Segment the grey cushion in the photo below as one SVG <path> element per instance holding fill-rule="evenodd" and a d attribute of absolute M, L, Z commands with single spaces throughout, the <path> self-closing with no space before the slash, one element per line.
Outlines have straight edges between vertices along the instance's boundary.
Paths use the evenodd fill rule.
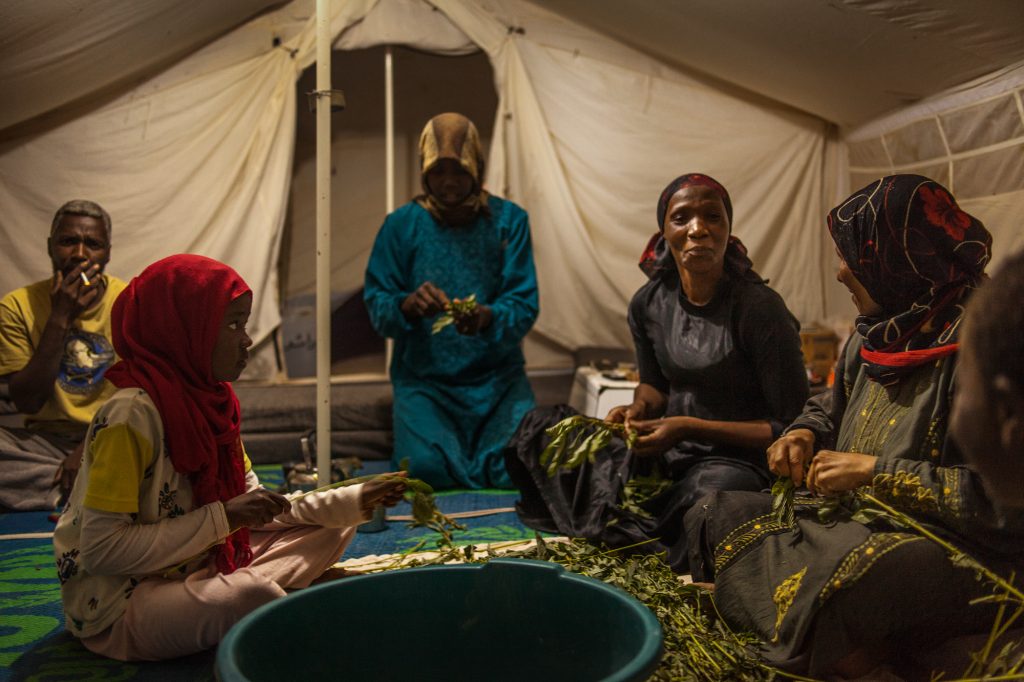
<path fill-rule="evenodd" d="M 243 433 L 305 431 L 314 428 L 316 421 L 316 385 L 285 384 L 269 385 L 240 383 L 233 386 L 241 404 Z M 391 416 L 392 395 L 390 383 L 384 382 L 332 385 L 331 398 L 331 423 L 333 431 L 391 430 Z"/>

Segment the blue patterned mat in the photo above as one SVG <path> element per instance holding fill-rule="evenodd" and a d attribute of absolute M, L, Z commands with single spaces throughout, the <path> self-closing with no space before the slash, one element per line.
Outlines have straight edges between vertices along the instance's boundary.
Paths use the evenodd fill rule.
<path fill-rule="evenodd" d="M 213 651 L 162 663 L 123 663 L 95 656 L 64 631 L 59 589 L 50 539 L 0 539 L 0 680 L 52 681 L 57 680 L 162 681 L 213 680 Z M 426 538 L 426 549 L 433 549 L 437 534 L 423 528 L 409 528 L 403 521 L 389 521 L 387 530 L 374 533 L 358 532 L 342 558 L 410 551 Z M 496 542 L 534 537 L 533 531 L 523 526 L 515 514 L 508 512 L 461 520 L 468 528 L 453 534 L 455 544 Z M 453 491 L 438 493 L 435 499 L 440 510 L 447 514 L 513 506 L 519 494 L 513 491 Z M 0 513 L 0 535 L 53 532 L 54 524 L 47 512 Z M 284 483 L 280 466 L 256 466 L 256 472 L 265 486 L 271 489 Z M 390 515 L 410 515 L 411 508 L 403 503 L 388 511 Z M 375 473 L 383 470 L 383 464 L 366 467 L 361 473 Z"/>

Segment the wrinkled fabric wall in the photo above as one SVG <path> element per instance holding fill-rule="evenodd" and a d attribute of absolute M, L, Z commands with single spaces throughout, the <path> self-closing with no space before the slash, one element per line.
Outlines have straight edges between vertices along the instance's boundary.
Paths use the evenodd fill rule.
<path fill-rule="evenodd" d="M 157 0 L 34 0 L 30 2 L 0 2 L 0 26 L 4 27 L 0 45 L 0 91 L 17 96 L 6 98 L 0 110 L 0 130 L 52 112 L 82 99 L 94 99 L 99 93 L 133 79 L 147 79 L 156 68 L 165 67 L 185 57 L 215 38 L 269 7 L 280 4 L 280 0 L 224 0 L 186 3 Z"/>
<path fill-rule="evenodd" d="M 768 102 L 720 94 L 713 85 L 680 75 L 645 57 L 521 0 L 434 2 L 433 7 L 417 0 L 362 0 L 333 4 L 332 28 L 342 48 L 388 42 L 456 54 L 483 48 L 493 65 L 500 104 L 490 153 L 489 186 L 530 210 L 542 293 L 539 333 L 567 347 L 630 344 L 624 306 L 642 280 L 634 261 L 654 227 L 653 208 L 660 188 L 679 172 L 701 170 L 717 176 L 734 194 L 736 233 L 748 243 L 755 262 L 805 321 L 822 316 L 823 174 L 828 141 L 825 122 Z M 11 266 L 0 277 L 4 290 L 48 275 L 44 245 L 50 216 L 59 203 L 76 196 L 101 202 L 115 219 L 112 273 L 128 278 L 154 259 L 179 251 L 199 252 L 231 263 L 253 285 L 257 300 L 250 329 L 259 340 L 279 322 L 277 266 L 294 146 L 294 81 L 314 57 L 313 2 L 297 0 L 277 10 L 259 16 L 123 95 L 5 142 L 0 149 L 0 233 L 11 246 Z M 362 259 L 350 258 L 354 272 L 362 269 Z M 418 11 L 415 21 L 393 18 Z"/>
<path fill-rule="evenodd" d="M 801 318 L 812 321 L 823 315 L 822 225 L 827 124 L 821 120 L 761 101 L 747 101 L 719 93 L 714 87 L 665 68 L 653 60 L 529 4 L 513 1 L 432 3 L 492 59 L 500 102 L 489 156 L 488 187 L 529 209 L 541 291 L 541 314 L 535 330 L 569 349 L 587 345 L 631 346 L 625 319 L 626 304 L 644 279 L 635 265 L 640 252 L 655 229 L 654 209 L 660 189 L 679 173 L 701 169 L 717 177 L 732 191 L 736 211 L 735 232 L 748 243 L 755 262 Z M 382 0 L 360 26 L 360 48 L 385 40 L 368 29 L 369 18 L 403 4 L 396 0 Z M 397 35 L 392 29 L 387 41 L 417 46 L 417 34 Z"/>
<path fill-rule="evenodd" d="M 831 318 L 841 307 L 832 282 L 832 257 L 823 222 L 846 176 L 834 128 L 821 119 L 691 74 L 684 73 L 521 0 L 351 0 L 333 4 L 332 28 L 339 49 L 393 43 L 454 55 L 481 48 L 491 60 L 499 101 L 489 158 L 488 185 L 530 210 L 542 298 L 538 334 L 567 347 L 631 344 L 625 319 L 626 302 L 643 280 L 634 263 L 654 226 L 654 206 L 660 189 L 679 172 L 704 171 L 720 179 L 734 196 L 734 232 L 746 242 L 756 265 L 804 322 Z M 251 330 L 257 339 L 266 337 L 279 322 L 278 260 L 292 169 L 296 112 L 295 81 L 314 58 L 313 0 L 295 0 L 258 16 L 132 88 L 70 104 L 40 119 L 7 120 L 0 141 L 0 237 L 9 248 L 0 286 L 5 291 L 50 274 L 44 244 L 53 210 L 69 198 L 92 198 L 107 207 L 114 219 L 113 273 L 127 278 L 158 257 L 183 250 L 202 253 L 233 264 L 257 292 Z M 1021 214 L 1020 154 L 1020 86 L 990 93 L 968 92 L 966 100 L 915 118 L 848 136 L 852 182 L 896 169 L 936 173 L 997 235 L 997 250 L 1020 242 L 1009 222 Z M 343 261 L 340 276 L 357 282 L 366 259 L 355 254 Z M 91 57 L 88 40 L 59 53 L 69 66 Z M 56 104 L 68 101 L 68 93 L 56 93 Z"/>
<path fill-rule="evenodd" d="M 340 50 L 333 53 L 332 70 L 335 86 L 345 91 L 347 108 L 333 117 L 332 140 L 332 290 L 339 293 L 361 288 L 368 255 L 386 213 L 386 194 L 384 48 Z M 418 164 L 418 138 L 425 122 L 440 111 L 460 111 L 476 122 L 486 151 L 489 146 L 497 101 L 490 64 L 482 52 L 456 58 L 397 47 L 393 50 L 395 102 L 395 206 L 403 204 L 421 191 Z M 287 222 L 282 247 L 282 276 L 285 301 L 295 296 L 315 292 L 316 218 L 315 157 L 315 115 L 298 101 L 295 154 Z M 315 65 L 307 69 L 295 86 L 301 101 L 306 91 L 315 89 Z"/>
<path fill-rule="evenodd" d="M 92 199 L 104 206 L 112 216 L 113 226 L 110 272 L 127 279 L 158 258 L 178 252 L 200 253 L 227 262 L 239 271 L 256 293 L 251 328 L 258 340 L 277 325 L 277 254 L 290 174 L 294 129 L 294 66 L 286 51 L 275 50 L 201 73 L 189 73 L 189 61 L 91 113 L 26 139 L 7 144 L 0 154 L 0 233 L 8 248 L 8 263 L 0 283 L 5 291 L 51 274 L 45 246 L 52 216 L 57 206 L 72 198 Z"/>
<path fill-rule="evenodd" d="M 258 16 L 123 94 L 61 109 L 43 119 L 20 122 L 0 140 L 0 238 L 8 247 L 8 267 L 0 271 L 0 287 L 4 292 L 51 274 L 45 247 L 52 214 L 67 199 L 86 198 L 100 202 L 113 217 L 113 246 L 109 272 L 127 279 L 158 258 L 178 252 L 200 253 L 229 263 L 245 278 L 255 292 L 250 333 L 258 343 L 279 324 L 278 257 L 291 173 L 295 128 L 295 79 L 313 59 L 313 0 L 298 0 L 277 11 Z M 55 42 L 70 74 L 95 57 L 95 35 Z M 336 2 L 338 31 L 368 11 L 374 0 Z M 166 16 L 169 33 L 191 24 L 192 15 L 187 12 Z M 50 102 L 38 100 L 32 106 L 46 110 L 65 101 L 62 92 L 54 92 Z M 140 17 L 152 7 L 140 4 Z"/>

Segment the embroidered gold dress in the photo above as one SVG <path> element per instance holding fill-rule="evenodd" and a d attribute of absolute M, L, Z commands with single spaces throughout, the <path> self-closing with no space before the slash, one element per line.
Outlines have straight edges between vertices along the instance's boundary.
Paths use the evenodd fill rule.
<path fill-rule="evenodd" d="M 773 663 L 789 670 L 820 674 L 853 649 L 865 647 L 885 656 L 895 647 L 926 646 L 963 633 L 982 631 L 993 622 L 990 610 L 966 602 L 988 590 L 968 569 L 954 567 L 940 547 L 919 535 L 875 521 L 870 527 L 839 514 L 823 522 L 817 515 L 823 498 L 797 497 L 794 528 L 773 521 L 770 496 L 766 493 L 722 493 L 703 498 L 686 518 L 688 535 L 699 543 L 690 549 L 694 579 L 715 581 L 717 607 L 732 627 L 756 632 L 767 644 L 765 656 Z M 861 336 L 854 334 L 837 366 L 838 391 L 815 397 L 789 429 L 808 428 L 816 433 L 816 448 L 877 455 L 872 495 L 917 519 L 1000 572 L 1020 562 L 1024 548 L 1024 525 L 1020 517 L 1001 517 L 987 500 L 976 475 L 967 469 L 954 443 L 945 437 L 956 372 L 956 355 L 920 367 L 894 386 L 886 388 L 866 377 L 860 357 Z"/>

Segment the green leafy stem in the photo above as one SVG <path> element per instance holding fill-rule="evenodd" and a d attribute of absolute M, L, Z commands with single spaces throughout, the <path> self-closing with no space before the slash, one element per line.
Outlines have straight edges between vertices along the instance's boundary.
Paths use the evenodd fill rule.
<path fill-rule="evenodd" d="M 972 661 L 962 677 L 952 682 L 972 682 L 976 680 L 1005 680 L 1024 679 L 1021 669 L 1024 664 L 1024 656 L 1018 657 L 1015 663 L 1008 662 L 1020 647 L 1021 641 L 1012 641 L 1004 645 L 998 655 L 993 657 L 993 647 L 1024 612 L 1024 594 L 1014 583 L 1014 575 L 1007 579 L 994 572 L 953 544 L 931 531 L 913 518 L 883 502 L 868 492 L 858 492 L 856 497 L 876 508 L 862 508 L 853 515 L 852 519 L 866 524 L 881 516 L 896 525 L 911 529 L 943 548 L 954 565 L 974 571 L 980 577 L 992 584 L 995 589 L 993 594 L 973 600 L 971 604 L 988 603 L 998 603 L 998 610 L 987 639 L 981 650 L 972 654 Z M 1007 618 L 1007 605 L 1017 606 Z M 941 675 L 932 677 L 938 680 Z"/>
<path fill-rule="evenodd" d="M 771 512 L 773 519 L 777 522 L 788 526 L 792 526 L 794 521 L 794 507 L 795 485 L 791 478 L 787 477 L 779 477 L 773 485 L 771 489 Z"/>
<path fill-rule="evenodd" d="M 575 415 L 562 420 L 544 431 L 551 440 L 540 456 L 540 465 L 546 468 L 548 476 L 553 477 L 560 469 L 567 470 L 579 467 L 586 461 L 594 463 L 596 455 L 611 442 L 613 436 L 618 436 L 623 439 L 628 448 L 633 448 L 637 438 L 636 432 L 628 429 L 624 424 L 610 422 L 581 415 Z"/>
<path fill-rule="evenodd" d="M 446 327 L 456 322 L 459 319 L 474 314 L 478 307 L 475 294 L 472 294 L 464 299 L 455 299 L 448 303 L 445 308 L 445 312 L 438 316 L 434 321 L 432 325 L 432 334 L 437 334 Z"/>
<path fill-rule="evenodd" d="M 398 480 L 404 482 L 407 487 L 406 500 L 411 503 L 413 520 L 409 523 L 409 527 L 426 527 L 442 535 L 446 542 L 451 542 L 451 533 L 456 530 L 465 530 L 466 526 L 445 515 L 437 508 L 432 487 L 421 479 L 411 478 L 392 473 L 360 476 L 333 483 L 302 494 L 296 499 L 315 493 L 337 488 L 364 483 L 374 480 Z"/>

